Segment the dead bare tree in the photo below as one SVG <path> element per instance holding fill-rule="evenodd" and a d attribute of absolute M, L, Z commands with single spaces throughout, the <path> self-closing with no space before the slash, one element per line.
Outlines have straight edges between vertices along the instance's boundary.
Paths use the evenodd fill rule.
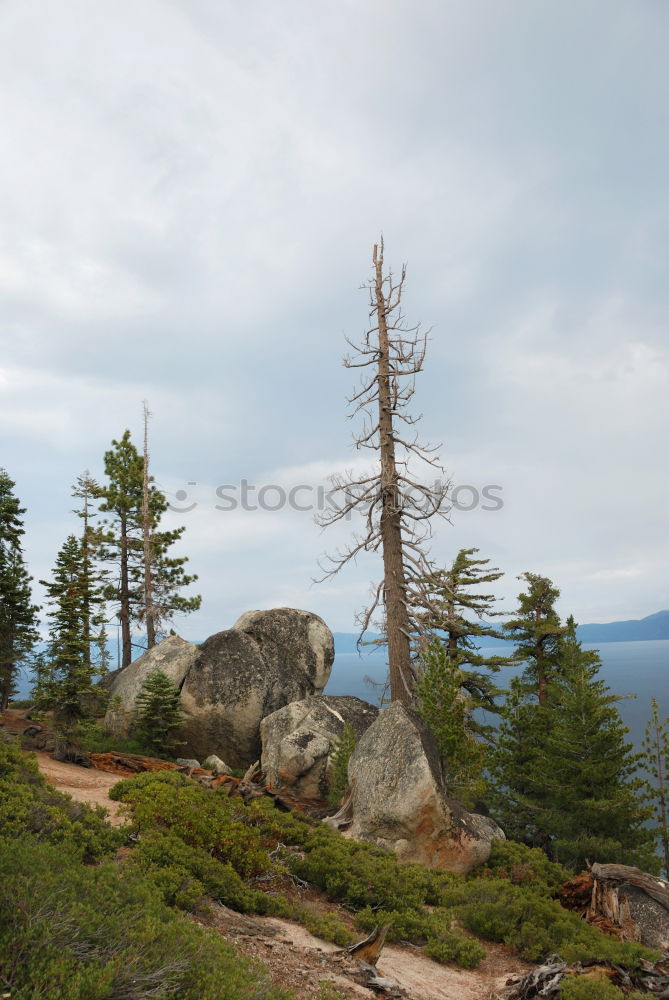
<path fill-rule="evenodd" d="M 142 505 L 141 515 L 142 519 L 143 561 L 144 616 L 147 634 L 147 648 L 151 650 L 156 644 L 156 609 L 154 599 L 153 574 L 152 533 L 153 526 L 150 505 L 150 492 L 148 434 L 148 422 L 151 415 L 147 401 L 143 400 L 143 427 L 144 431 L 143 446 Z"/>
<path fill-rule="evenodd" d="M 333 493 L 341 502 L 318 518 L 323 527 L 348 518 L 354 511 L 363 514 L 365 528 L 346 549 L 326 558 L 322 579 L 335 575 L 361 552 L 382 550 L 384 577 L 372 590 L 371 604 L 358 619 L 364 635 L 380 605 L 383 609 L 383 629 L 387 640 L 391 699 L 411 705 L 417 678 L 411 656 L 412 637 L 421 631 L 412 610 L 430 601 L 423 583 L 431 568 L 424 543 L 431 537 L 431 518 L 436 515 L 447 517 L 448 480 L 437 478 L 431 486 L 420 481 L 410 463 L 420 462 L 443 472 L 433 447 L 421 445 L 412 427 L 421 419 L 407 411 L 415 391 L 415 376 L 423 369 L 428 335 L 419 324 L 408 326 L 401 308 L 406 276 L 406 264 L 397 280 L 390 271 L 384 275 L 384 239 L 373 246 L 373 278 L 362 287 L 370 291 L 370 325 L 360 345 L 346 339 L 356 354 L 343 359 L 346 368 L 368 369 L 349 401 L 352 416 L 364 413 L 363 429 L 355 438 L 356 447 L 378 451 L 379 465 L 369 473 L 358 476 L 351 472 L 332 477 Z"/>

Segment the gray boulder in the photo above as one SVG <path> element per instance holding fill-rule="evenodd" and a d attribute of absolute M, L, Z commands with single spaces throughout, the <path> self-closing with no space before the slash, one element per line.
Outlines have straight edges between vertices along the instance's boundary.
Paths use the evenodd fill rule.
<path fill-rule="evenodd" d="M 172 635 L 108 680 L 110 707 L 105 718 L 105 726 L 120 734 L 127 731 L 131 723 L 137 696 L 151 670 L 161 669 L 180 689 L 180 700 L 185 718 L 183 753 L 202 760 L 213 753 L 218 754 L 233 768 L 245 768 L 260 758 L 261 749 L 259 729 L 262 718 L 287 704 L 321 692 L 328 680 L 334 657 L 333 637 L 323 620 L 309 612 L 285 608 L 247 612 L 228 630 L 215 634 L 198 647 Z"/>
<path fill-rule="evenodd" d="M 330 790 L 329 773 L 330 759 L 342 737 L 346 723 L 350 724 L 358 739 L 378 716 L 379 709 L 355 697 L 314 695 L 285 706 L 263 719 L 260 726 L 262 745 L 261 763 L 266 782 L 274 788 L 288 787 L 295 796 L 309 800 L 326 798 Z"/>
<path fill-rule="evenodd" d="M 262 719 L 287 704 L 321 692 L 328 680 L 334 657 L 333 636 L 321 618 L 308 612 L 292 609 L 246 612 L 229 630 L 215 634 L 205 641 L 185 679 L 181 692 L 181 701 L 187 717 L 185 737 L 188 750 L 201 758 L 218 751 L 233 768 L 243 768 L 259 759 L 261 754 L 260 725 Z"/>
<path fill-rule="evenodd" d="M 177 636 L 170 636 L 124 668 L 116 672 L 108 687 L 110 702 L 104 721 L 106 727 L 118 735 L 125 735 L 131 726 L 136 700 L 145 681 L 150 673 L 155 670 L 163 671 L 177 687 L 181 687 L 188 672 L 198 656 L 198 647 Z"/>
<path fill-rule="evenodd" d="M 217 775 L 231 774 L 231 768 L 222 760 L 217 756 L 212 754 L 204 761 L 203 766 L 205 769 L 213 771 Z"/>
<path fill-rule="evenodd" d="M 347 837 L 368 841 L 394 852 L 400 860 L 418 862 L 430 867 L 465 873 L 488 860 L 493 838 L 504 838 L 503 831 L 488 817 L 471 813 L 445 794 L 441 764 L 433 736 L 418 715 L 398 702 L 393 702 L 364 733 L 349 761 L 350 795 L 339 813 L 326 822 L 347 828 Z"/>

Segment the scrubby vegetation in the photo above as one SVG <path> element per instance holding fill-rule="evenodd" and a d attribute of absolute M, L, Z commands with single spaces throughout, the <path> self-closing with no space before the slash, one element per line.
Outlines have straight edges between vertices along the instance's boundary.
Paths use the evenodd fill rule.
<path fill-rule="evenodd" d="M 106 824 L 103 811 L 79 804 L 48 786 L 31 759 L 14 746 L 0 743 L 0 987 L 15 1000 L 109 1000 L 154 998 L 162 1000 L 288 1000 L 293 995 L 272 986 L 262 968 L 245 960 L 216 934 L 208 932 L 166 905 L 170 872 L 160 868 L 143 871 L 141 863 L 119 864 L 111 860 L 127 834 Z M 200 896 L 187 881 L 174 892 L 175 900 L 191 909 Z"/>
<path fill-rule="evenodd" d="M 239 910 L 290 916 L 321 936 L 343 945 L 352 937 L 345 923 L 332 914 L 321 918 L 317 929 L 312 911 L 290 903 L 285 893 L 293 876 L 322 890 L 329 900 L 339 903 L 363 932 L 380 923 L 390 923 L 389 940 L 405 940 L 424 947 L 434 959 L 473 968 L 485 956 L 485 948 L 462 931 L 469 931 L 481 940 L 503 942 L 528 960 L 539 960 L 557 951 L 567 960 L 607 959 L 634 967 L 651 952 L 635 944 L 622 943 L 605 935 L 562 908 L 554 895 L 569 873 L 539 850 L 512 843 L 497 843 L 487 867 L 467 878 L 397 861 L 393 855 L 363 843 L 346 840 L 330 828 L 297 815 L 278 812 L 268 800 L 259 799 L 248 805 L 219 791 L 207 791 L 183 776 L 164 773 L 149 773 L 120 782 L 112 791 L 115 798 L 129 805 L 134 830 L 141 835 L 130 861 L 160 886 L 164 901 L 189 908 L 203 892 Z"/>
<path fill-rule="evenodd" d="M 0 743 L 0 836 L 2 843 L 31 837 L 51 845 L 66 846 L 69 854 L 87 862 L 101 859 L 113 853 L 124 841 L 125 835 L 105 821 L 105 811 L 99 807 L 95 809 L 73 801 L 47 784 L 39 772 L 35 760 L 13 745 Z"/>

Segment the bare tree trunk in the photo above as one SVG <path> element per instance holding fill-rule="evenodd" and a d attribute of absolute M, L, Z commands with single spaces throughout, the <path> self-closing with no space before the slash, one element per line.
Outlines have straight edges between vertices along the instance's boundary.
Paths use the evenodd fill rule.
<path fill-rule="evenodd" d="M 374 622 L 373 615 L 383 605 L 383 628 L 388 648 L 391 699 L 412 705 L 417 676 L 411 656 L 412 640 L 421 632 L 419 619 L 412 609 L 424 606 L 427 599 L 425 581 L 432 567 L 424 544 L 431 536 L 430 517 L 446 515 L 448 482 L 438 480 L 432 485 L 421 481 L 409 467 L 409 458 L 443 472 L 432 447 L 420 444 L 412 428 L 421 418 L 410 413 L 409 404 L 415 392 L 415 376 L 422 371 L 428 337 L 418 325 L 408 326 L 401 309 L 406 270 L 404 265 L 397 279 L 390 271 L 384 276 L 384 239 L 373 248 L 373 278 L 363 286 L 370 294 L 370 324 L 360 345 L 346 339 L 357 354 L 344 358 L 345 367 L 362 369 L 360 384 L 348 401 L 354 414 L 363 413 L 363 428 L 355 437 L 357 447 L 378 452 L 379 461 L 371 471 L 332 476 L 331 480 L 341 505 L 335 505 L 317 518 L 323 527 L 348 518 L 355 511 L 363 515 L 364 530 L 355 534 L 351 545 L 325 560 L 323 579 L 333 575 L 362 552 L 383 552 L 383 578 L 373 586 L 371 603 L 359 617 L 361 637 Z"/>
<path fill-rule="evenodd" d="M 380 525 L 382 541 L 384 572 L 383 586 L 388 648 L 391 699 L 411 705 L 413 698 L 410 641 L 411 628 L 408 610 L 402 540 L 401 508 L 398 495 L 398 480 L 393 429 L 393 412 L 390 379 L 389 343 L 386 313 L 387 306 L 383 286 L 383 249 L 380 254 L 375 244 L 373 259 L 375 267 L 375 298 L 379 341 L 378 374 L 379 440 L 381 469 L 380 486 L 382 507 Z"/>
<path fill-rule="evenodd" d="M 142 522 L 144 571 L 144 612 L 147 635 L 147 648 L 150 649 L 156 645 L 155 609 L 154 600 L 152 567 L 153 565 L 151 535 L 151 521 L 149 503 L 149 463 L 148 440 L 148 421 L 150 414 L 146 400 L 143 405 L 144 429 Z"/>
<path fill-rule="evenodd" d="M 83 521 L 83 540 L 82 549 L 84 578 L 86 582 L 86 589 L 83 599 L 83 612 L 86 641 L 84 652 L 84 662 L 89 669 L 92 661 L 90 644 L 91 634 L 91 623 L 90 590 L 91 570 L 89 524 L 89 502 L 88 479 L 83 490 L 83 509 L 81 514 Z"/>
<path fill-rule="evenodd" d="M 120 557 L 119 618 L 121 629 L 122 651 L 122 667 L 128 666 L 132 660 L 132 653 L 130 619 L 129 555 L 129 541 L 127 531 L 127 520 L 122 516 L 120 526 Z"/>

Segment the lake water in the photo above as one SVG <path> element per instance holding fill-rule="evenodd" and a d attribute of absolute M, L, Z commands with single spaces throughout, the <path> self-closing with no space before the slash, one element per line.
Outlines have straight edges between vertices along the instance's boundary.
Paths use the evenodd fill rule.
<path fill-rule="evenodd" d="M 586 649 L 599 649 L 602 662 L 600 674 L 614 694 L 636 696 L 619 701 L 618 707 L 625 724 L 630 730 L 630 740 L 639 746 L 650 712 L 651 697 L 657 697 L 663 716 L 669 715 L 669 640 L 649 640 L 645 641 L 607 643 L 596 645 L 583 644 Z M 363 681 L 365 674 L 382 683 L 385 679 L 387 662 L 383 653 L 373 649 L 360 655 L 356 653 L 341 653 L 336 655 L 332 675 L 324 693 L 353 695 L 376 704 L 378 692 Z M 500 671 L 497 676 L 500 687 L 518 671 L 509 669 Z M 502 651 L 508 653 L 508 647 Z"/>

